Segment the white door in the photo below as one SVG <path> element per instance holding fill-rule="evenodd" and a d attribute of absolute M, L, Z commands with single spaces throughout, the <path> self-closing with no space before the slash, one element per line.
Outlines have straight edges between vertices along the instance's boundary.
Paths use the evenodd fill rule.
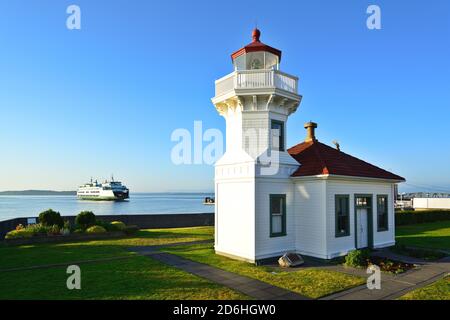
<path fill-rule="evenodd" d="M 356 229 L 357 239 L 357 248 L 363 248 L 368 247 L 368 209 L 366 208 L 358 208 L 357 211 L 357 221 L 356 225 L 357 231 Z"/>

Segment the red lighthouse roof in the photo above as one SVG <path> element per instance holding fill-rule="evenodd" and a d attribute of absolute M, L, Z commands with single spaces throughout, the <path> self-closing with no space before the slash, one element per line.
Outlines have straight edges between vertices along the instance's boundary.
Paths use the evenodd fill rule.
<path fill-rule="evenodd" d="M 260 40 L 261 33 L 259 29 L 255 28 L 252 32 L 252 42 L 246 46 L 238 50 L 231 55 L 231 56 L 233 60 L 242 55 L 251 52 L 255 52 L 266 51 L 278 56 L 278 57 L 281 62 L 281 56 L 282 52 L 279 50 L 263 43 Z"/>

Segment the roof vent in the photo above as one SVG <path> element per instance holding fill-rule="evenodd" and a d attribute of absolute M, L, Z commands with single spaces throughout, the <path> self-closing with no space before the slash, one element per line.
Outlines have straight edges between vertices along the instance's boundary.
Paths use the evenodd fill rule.
<path fill-rule="evenodd" d="M 333 140 L 332 142 L 335 146 L 338 151 L 340 151 L 340 145 L 338 141 L 337 140 Z"/>
<path fill-rule="evenodd" d="M 315 136 L 315 130 L 317 127 L 317 123 L 311 122 L 311 121 L 307 123 L 304 126 L 307 131 L 307 135 L 305 139 L 305 142 L 312 142 L 317 141 L 316 137 Z"/>

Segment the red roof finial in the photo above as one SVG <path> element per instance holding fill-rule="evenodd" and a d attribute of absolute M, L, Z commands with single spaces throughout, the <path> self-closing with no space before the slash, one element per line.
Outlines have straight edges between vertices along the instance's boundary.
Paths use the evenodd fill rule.
<path fill-rule="evenodd" d="M 260 37 L 261 33 L 259 29 L 257 28 L 255 28 L 252 32 L 252 36 L 253 42 L 260 42 Z"/>

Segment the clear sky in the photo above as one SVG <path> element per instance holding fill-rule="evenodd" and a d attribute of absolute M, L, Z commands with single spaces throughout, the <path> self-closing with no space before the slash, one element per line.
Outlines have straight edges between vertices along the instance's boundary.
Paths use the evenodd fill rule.
<path fill-rule="evenodd" d="M 450 191 L 450 0 L 406 1 L 357 0 L 341 1 L 228 1 L 50 0 L 0 0 L 0 190 L 39 189 L 72 190 L 92 177 L 105 178 L 112 173 L 126 183 L 132 191 L 213 191 L 214 168 L 209 165 L 173 165 L 169 154 L 175 143 L 170 140 L 171 133 L 178 128 L 193 130 L 194 120 L 203 120 L 203 127 L 224 130 L 224 119 L 218 115 L 210 100 L 214 93 L 214 81 L 232 71 L 230 54 L 251 41 L 250 35 L 256 21 L 262 33 L 261 40 L 283 51 L 282 70 L 300 77 L 299 91 L 304 96 L 301 106 L 288 122 L 287 145 L 296 144 L 304 138 L 303 123 L 312 120 L 319 123 L 317 138 L 328 145 L 336 138 L 344 151 L 405 177 L 409 183 L 401 188 L 405 191 L 423 190 Z M 367 30 L 366 10 L 369 4 L 379 4 L 382 15 L 382 30 Z M 66 9 L 71 3 L 81 7 L 81 30 L 67 30 L 66 25 Z"/>

